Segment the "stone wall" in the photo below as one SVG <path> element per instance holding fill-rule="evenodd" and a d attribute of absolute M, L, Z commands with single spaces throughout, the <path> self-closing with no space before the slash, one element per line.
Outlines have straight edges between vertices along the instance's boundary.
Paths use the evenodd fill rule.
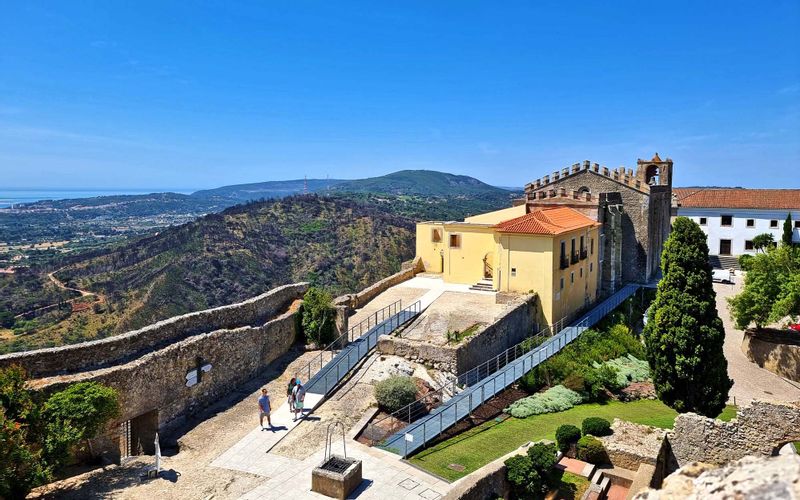
<path fill-rule="evenodd" d="M 538 310 L 538 298 L 534 295 L 518 296 L 492 324 L 479 328 L 476 333 L 457 345 L 441 345 L 390 336 L 381 336 L 378 341 L 378 351 L 383 354 L 400 356 L 415 362 L 421 363 L 441 371 L 445 371 L 458 375 L 493 358 L 523 340 L 533 332 Z M 502 300 L 509 300 L 506 295 Z"/>
<path fill-rule="evenodd" d="M 755 363 L 759 366 L 788 379 L 800 382 L 800 343 L 795 335 L 792 340 L 782 332 L 758 331 L 747 330 L 744 335 L 741 349 L 749 360 Z"/>
<path fill-rule="evenodd" d="M 377 295 L 396 285 L 412 278 L 418 273 L 424 271 L 424 269 L 421 258 L 416 258 L 408 265 L 404 265 L 402 270 L 375 283 L 355 294 L 348 294 L 338 297 L 334 300 L 334 304 L 338 307 L 344 306 L 349 310 L 359 309 L 376 297 Z"/>
<path fill-rule="evenodd" d="M 740 408 L 735 419 L 725 422 L 690 413 L 681 414 L 676 418 L 674 429 L 667 437 L 678 466 L 683 466 L 691 462 L 701 462 L 718 465 L 722 465 L 749 455 L 770 456 L 783 445 L 792 441 L 800 441 L 800 402 L 783 402 L 753 401 L 750 406 Z"/>
<path fill-rule="evenodd" d="M 658 457 L 663 447 L 667 431 L 649 426 L 632 423 L 615 418 L 611 428 L 613 432 L 610 436 L 599 437 L 607 451 L 612 465 L 636 472 L 641 464 L 647 464 L 655 467 L 658 462 Z"/>
<path fill-rule="evenodd" d="M 294 342 L 297 334 L 295 312 L 286 312 L 260 326 L 218 330 L 190 337 L 126 363 L 111 367 L 65 376 L 58 376 L 34 381 L 37 388 L 46 391 L 56 390 L 70 383 L 91 380 L 111 386 L 120 392 L 122 416 L 110 425 L 106 434 L 94 443 L 95 449 L 103 451 L 110 461 L 119 460 L 119 429 L 122 422 L 154 410 L 158 410 L 158 431 L 167 438 L 172 430 L 184 423 L 186 417 L 215 402 L 238 386 L 256 376 L 278 357 L 286 352 Z M 196 367 L 198 357 L 205 363 L 210 363 L 212 368 L 202 375 L 202 380 L 191 388 L 186 385 L 186 374 Z"/>
<path fill-rule="evenodd" d="M 21 365 L 33 377 L 73 373 L 85 370 L 102 368 L 134 359 L 150 351 L 156 350 L 196 334 L 217 330 L 262 324 L 268 319 L 284 311 L 293 301 L 302 297 L 308 287 L 308 282 L 281 286 L 243 302 L 181 315 L 158 322 L 138 330 L 102 339 L 65 346 L 8 354 L 0 356 L 0 368 L 15 364 Z"/>

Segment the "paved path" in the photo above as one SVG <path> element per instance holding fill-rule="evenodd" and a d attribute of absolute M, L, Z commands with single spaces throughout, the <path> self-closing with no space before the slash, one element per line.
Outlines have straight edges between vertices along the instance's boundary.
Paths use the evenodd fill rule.
<path fill-rule="evenodd" d="M 716 302 L 718 313 L 723 322 L 726 334 L 724 350 L 728 363 L 728 374 L 734 380 L 734 384 L 729 394 L 729 402 L 739 405 L 747 404 L 754 399 L 767 399 L 787 401 L 800 401 L 800 383 L 790 381 L 756 365 L 746 357 L 741 348 L 743 337 L 743 332 L 736 329 L 731 318 L 726 298 L 735 295 L 741 291 L 743 277 L 737 276 L 735 285 L 715 283 L 714 288 L 717 295 Z"/>

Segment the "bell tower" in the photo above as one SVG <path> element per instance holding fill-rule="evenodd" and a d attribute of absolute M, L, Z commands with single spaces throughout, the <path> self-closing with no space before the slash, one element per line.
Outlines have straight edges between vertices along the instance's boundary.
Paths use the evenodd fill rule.
<path fill-rule="evenodd" d="M 671 159 L 662 160 L 656 152 L 654 156 L 650 161 L 639 159 L 637 161 L 637 166 L 636 177 L 649 186 L 669 186 L 670 190 L 672 186 L 672 171 L 673 163 Z"/>

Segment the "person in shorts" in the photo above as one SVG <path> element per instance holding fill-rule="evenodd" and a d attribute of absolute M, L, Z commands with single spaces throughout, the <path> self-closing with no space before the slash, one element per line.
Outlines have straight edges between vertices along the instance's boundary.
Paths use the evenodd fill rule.
<path fill-rule="evenodd" d="M 303 418 L 302 417 L 304 405 L 304 400 L 306 392 L 299 379 L 298 379 L 296 384 L 293 390 L 294 410 L 294 416 L 293 421 L 295 421 L 299 418 Z"/>
<path fill-rule="evenodd" d="M 287 391 L 287 402 L 291 412 L 294 408 L 294 397 L 293 390 L 297 383 L 296 377 L 292 377 L 288 384 Z"/>
<path fill-rule="evenodd" d="M 258 399 L 259 412 L 260 418 L 260 425 L 263 431 L 264 430 L 263 421 L 264 417 L 266 416 L 268 424 L 271 429 L 272 427 L 270 416 L 271 410 L 271 406 L 267 388 L 262 388 L 261 395 Z"/>

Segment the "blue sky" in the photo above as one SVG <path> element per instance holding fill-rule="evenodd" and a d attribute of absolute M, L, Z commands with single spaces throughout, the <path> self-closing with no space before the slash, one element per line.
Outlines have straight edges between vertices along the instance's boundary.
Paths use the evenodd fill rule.
<path fill-rule="evenodd" d="M 325 177 L 357 178 L 404 169 L 432 169 L 471 175 L 496 185 L 519 185 L 585 158 L 610 166 L 635 166 L 636 157 L 650 157 L 656 151 L 675 160 L 675 185 L 738 185 L 754 187 L 800 187 L 800 2 L 533 2 L 421 1 L 379 2 L 20 2 L 0 1 L 0 187 L 195 188 L 278 179 Z"/>

